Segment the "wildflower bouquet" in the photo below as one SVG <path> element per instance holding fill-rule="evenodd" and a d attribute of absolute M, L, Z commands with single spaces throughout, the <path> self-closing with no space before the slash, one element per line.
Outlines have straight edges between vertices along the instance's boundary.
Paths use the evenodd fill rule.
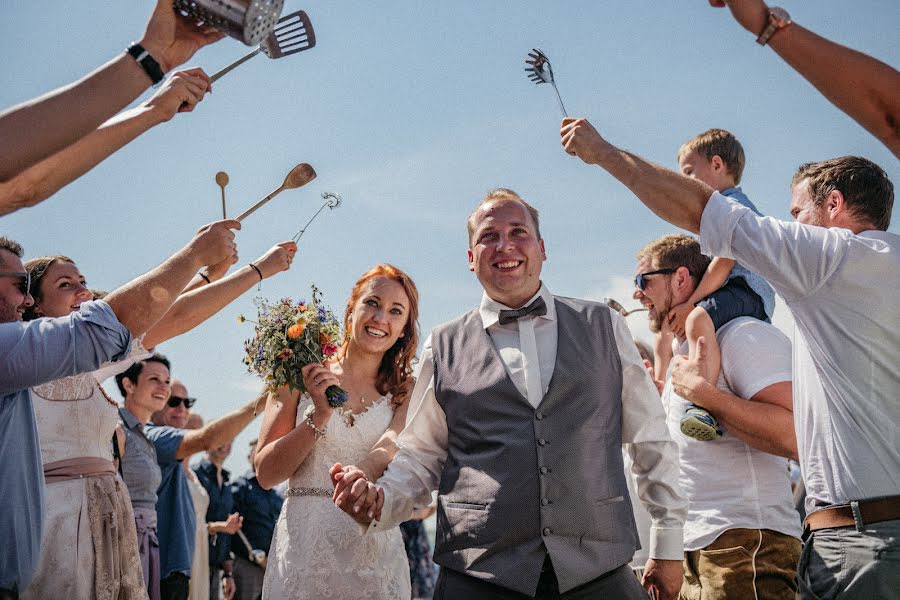
<path fill-rule="evenodd" d="M 301 368 L 312 363 L 322 363 L 338 351 L 337 343 L 341 338 L 341 326 L 333 312 L 322 305 L 319 290 L 312 285 L 312 301 L 295 303 L 287 297 L 274 304 L 263 298 L 256 298 L 254 302 L 258 309 L 258 322 L 247 319 L 241 314 L 238 318 L 239 324 L 248 321 L 256 324 L 254 337 L 244 343 L 245 355 L 244 361 L 249 371 L 262 377 L 273 391 L 285 385 L 303 392 L 307 391 L 302 379 Z M 347 393 L 338 386 L 328 386 L 326 393 L 330 406 L 339 407 L 347 400 Z"/>

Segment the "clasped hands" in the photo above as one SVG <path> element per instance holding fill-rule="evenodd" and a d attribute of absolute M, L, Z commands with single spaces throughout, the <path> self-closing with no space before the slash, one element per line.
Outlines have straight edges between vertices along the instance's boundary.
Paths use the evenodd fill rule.
<path fill-rule="evenodd" d="M 368 525 L 374 520 L 380 519 L 384 498 L 384 490 L 370 481 L 364 470 L 352 465 L 344 466 L 337 462 L 329 472 L 334 487 L 333 500 L 335 504 L 359 523 L 363 525 Z"/>

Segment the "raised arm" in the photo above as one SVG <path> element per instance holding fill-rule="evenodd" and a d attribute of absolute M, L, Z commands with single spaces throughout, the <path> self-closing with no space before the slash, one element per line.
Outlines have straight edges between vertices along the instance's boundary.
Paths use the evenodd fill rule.
<path fill-rule="evenodd" d="M 339 379 L 326 367 L 318 364 L 310 364 L 302 368 L 304 383 L 312 399 L 314 409 L 307 419 L 297 424 L 299 393 L 286 387 L 279 388 L 278 392 L 269 395 L 257 445 L 255 463 L 257 479 L 263 488 L 269 489 L 291 477 L 305 460 L 312 448 L 321 437 L 321 431 L 327 436 L 327 425 L 333 413 L 324 394 L 329 385 L 340 385 Z"/>
<path fill-rule="evenodd" d="M 201 228 L 189 243 L 156 268 L 118 288 L 106 296 L 105 300 L 112 308 L 117 318 L 135 336 L 143 334 L 167 312 L 191 278 L 201 266 L 218 262 L 235 253 L 234 233 L 230 230 L 240 228 L 240 222 L 229 220 L 215 222 Z"/>
<path fill-rule="evenodd" d="M 113 153 L 152 127 L 169 120 L 178 112 L 189 112 L 203 97 L 209 87 L 208 77 L 200 68 L 175 73 L 157 93 L 139 106 L 114 117 L 78 141 L 17 175 L 8 181 L 0 183 L 0 216 L 22 208 L 38 204 L 93 168 Z"/>
<path fill-rule="evenodd" d="M 186 459 L 196 453 L 220 446 L 231 441 L 245 428 L 252 422 L 256 415 L 256 408 L 263 396 L 261 394 L 239 409 L 208 423 L 200 429 L 186 431 L 182 440 L 176 452 L 176 458 L 180 460 Z"/>
<path fill-rule="evenodd" d="M 707 202 L 713 192 L 712 188 L 697 180 L 686 177 L 614 146 L 602 138 L 590 122 L 583 118 L 567 118 L 562 121 L 561 142 L 567 152 L 582 159 L 585 163 L 600 166 L 632 191 L 647 207 L 664 220 L 695 233 L 699 232 L 700 219 Z"/>
<path fill-rule="evenodd" d="M 294 242 L 284 242 L 271 248 L 261 257 L 252 263 L 259 271 L 248 265 L 241 268 L 224 278 L 181 295 L 162 319 L 149 329 L 143 340 L 143 346 L 150 348 L 192 329 L 219 311 L 260 281 L 260 272 L 264 279 L 290 268 L 297 247 Z"/>
<path fill-rule="evenodd" d="M 798 24 L 794 23 L 774 33 L 768 44 L 777 54 L 821 92 L 830 101 L 884 143 L 895 156 L 900 157 L 900 73 L 888 65 L 867 55 L 824 38 Z M 710 0 L 712 6 L 723 7 L 727 5 L 737 22 L 755 36 L 759 35 L 768 24 L 768 6 L 761 0 Z"/>
<path fill-rule="evenodd" d="M 95 129 L 102 123 L 126 106 L 151 85 L 151 79 L 133 57 L 123 53 L 79 81 L 11 108 L 0 114 L 0 181 L 7 181 L 22 171 L 68 146 Z M 153 57 L 165 73 L 188 60 L 200 47 L 220 39 L 224 35 L 209 27 L 197 27 L 175 13 L 171 0 L 158 0 L 140 43 Z"/>

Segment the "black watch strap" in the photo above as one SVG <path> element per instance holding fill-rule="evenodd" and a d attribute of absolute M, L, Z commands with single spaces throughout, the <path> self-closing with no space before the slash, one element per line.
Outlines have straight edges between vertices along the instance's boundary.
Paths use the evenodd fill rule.
<path fill-rule="evenodd" d="M 151 79 L 153 85 L 160 83 L 164 77 L 163 71 L 159 64 L 144 47 L 137 43 L 132 43 L 125 51 L 133 57 Z"/>

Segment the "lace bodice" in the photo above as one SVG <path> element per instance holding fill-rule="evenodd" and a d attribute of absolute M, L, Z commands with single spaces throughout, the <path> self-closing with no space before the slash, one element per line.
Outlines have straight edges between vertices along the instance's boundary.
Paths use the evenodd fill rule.
<path fill-rule="evenodd" d="M 90 456 L 112 460 L 112 437 L 119 418 L 117 407 L 114 401 L 107 396 L 101 385 L 104 380 L 126 370 L 136 361 L 147 357 L 150 353 L 142 346 L 142 337 L 133 339 L 127 355 L 121 361 L 105 363 L 96 371 L 63 378 L 33 388 L 33 404 L 40 441 L 43 464 L 65 459 Z"/>
<path fill-rule="evenodd" d="M 350 600 L 401 599 L 410 597 L 409 567 L 399 529 L 364 536 L 365 529 L 334 505 L 330 496 L 288 494 L 277 522 L 265 577 L 263 597 L 287 600 Z M 318 441 L 290 480 L 290 488 L 315 488 L 331 490 L 329 470 L 335 463 L 356 464 L 364 458 L 388 427 L 393 416 L 390 396 L 379 398 L 365 412 L 354 416 L 352 427 L 347 424 L 343 415 L 334 413 L 326 425 L 326 437 Z M 312 399 L 304 393 L 298 404 L 297 427 L 306 427 L 304 413 Z"/>
<path fill-rule="evenodd" d="M 290 479 L 290 487 L 311 487 L 332 489 L 329 472 L 333 464 L 354 465 L 366 457 L 374 444 L 378 441 L 389 425 L 393 415 L 389 394 L 377 400 L 364 412 L 353 416 L 353 425 L 349 426 L 345 421 L 345 417 L 335 411 L 326 425 L 326 437 L 318 442 L 295 473 Z M 296 426 L 306 428 L 304 412 L 312 403 L 312 398 L 303 393 L 298 404 Z"/>
<path fill-rule="evenodd" d="M 117 408 L 106 396 L 92 373 L 86 373 L 61 379 L 33 388 L 33 405 L 41 444 L 42 460 L 45 464 L 69 458 L 90 456 L 113 460 L 111 440 L 119 418 Z"/>

